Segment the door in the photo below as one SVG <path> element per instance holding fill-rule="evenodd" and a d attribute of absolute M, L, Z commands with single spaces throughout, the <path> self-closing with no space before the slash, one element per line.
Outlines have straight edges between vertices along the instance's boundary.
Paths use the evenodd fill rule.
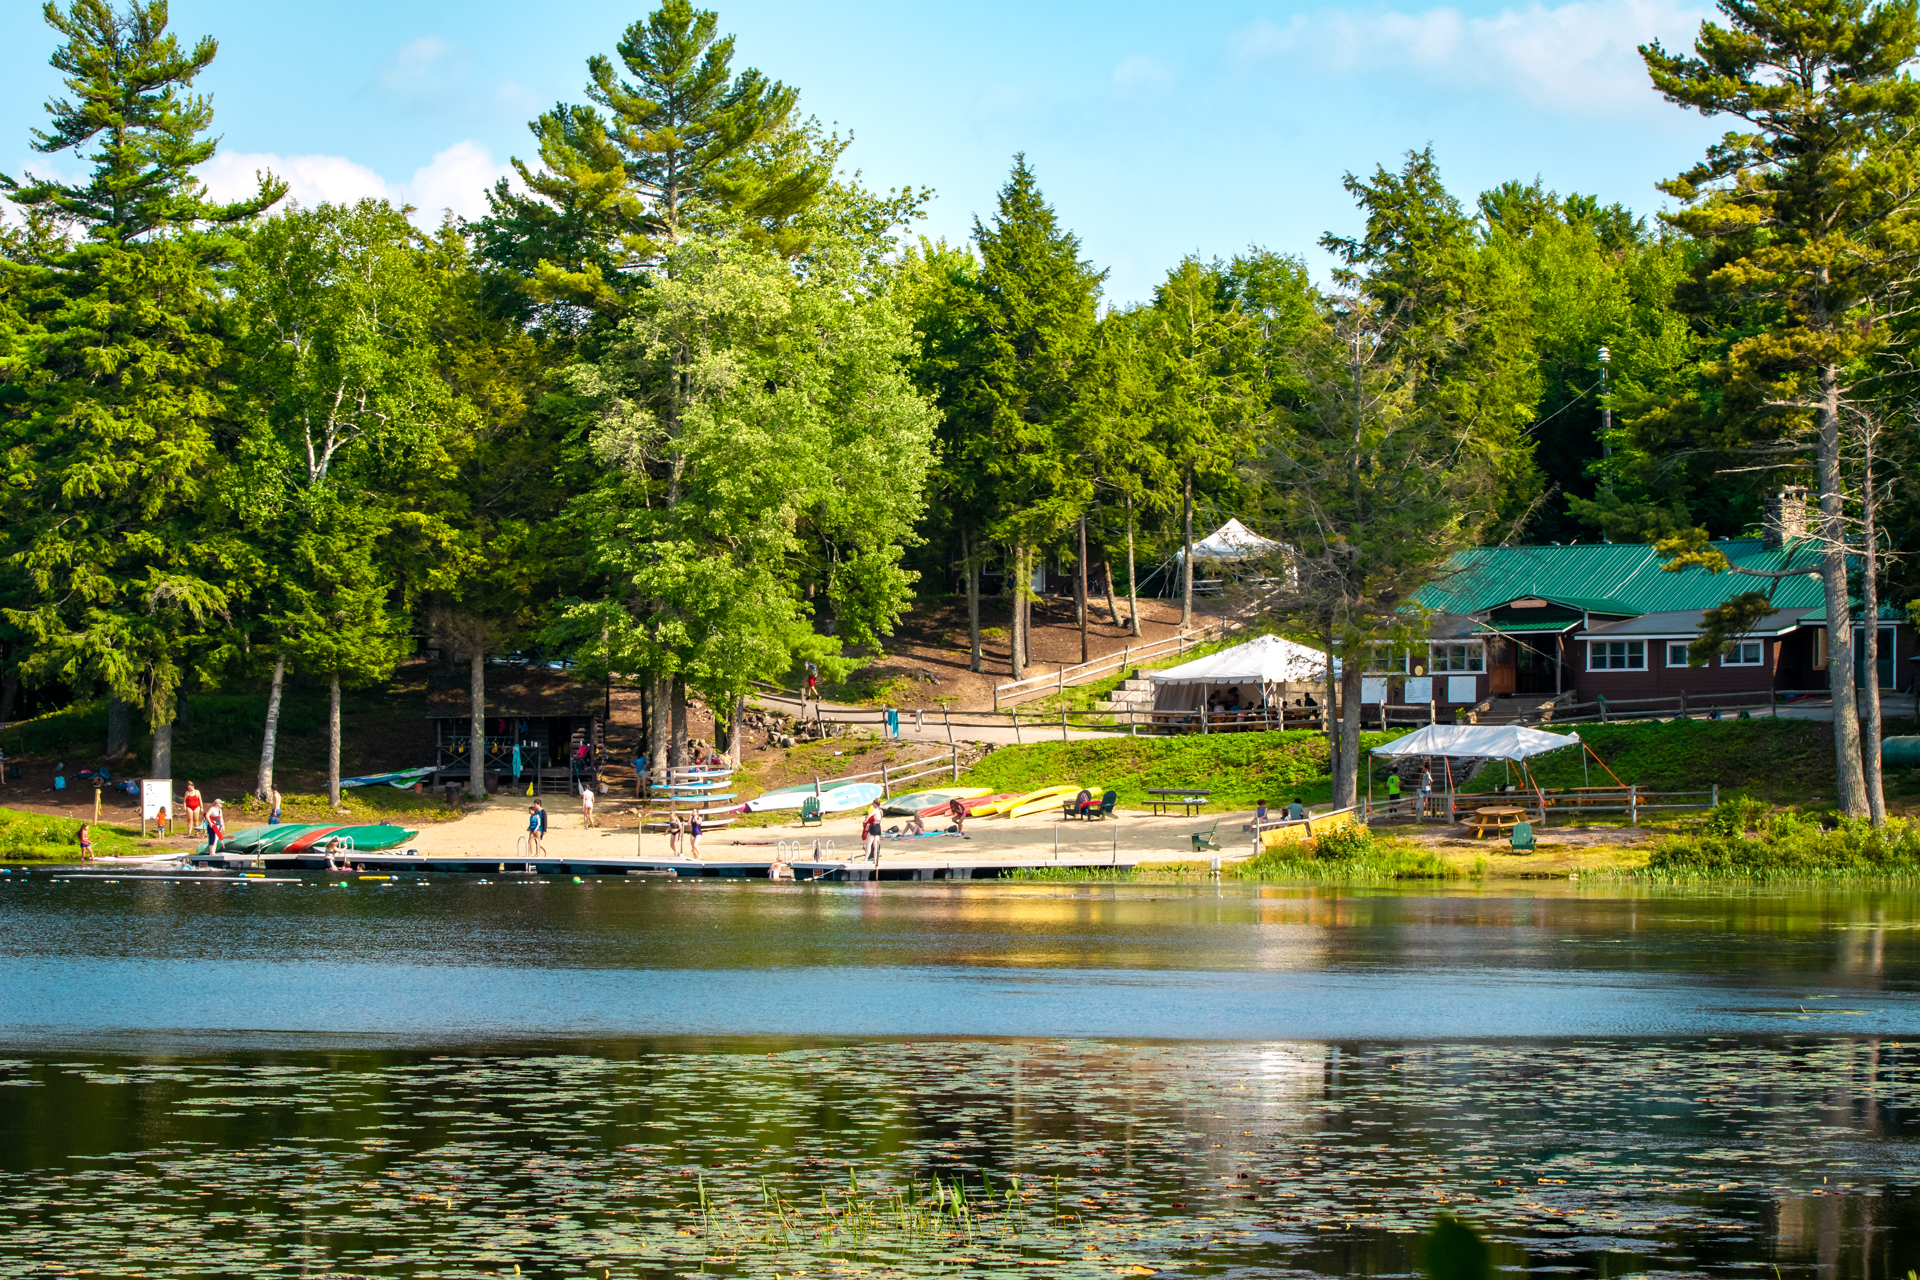
<path fill-rule="evenodd" d="M 1881 627 L 1879 634 L 1876 661 L 1879 688 L 1885 690 L 1894 688 L 1895 636 L 1893 628 Z M 1865 684 L 1865 632 L 1863 627 L 1854 631 L 1854 671 L 1856 688 L 1863 688 Z"/>
<path fill-rule="evenodd" d="M 1515 670 L 1511 662 L 1489 667 L 1490 692 L 1493 696 L 1512 695 L 1515 691 Z"/>

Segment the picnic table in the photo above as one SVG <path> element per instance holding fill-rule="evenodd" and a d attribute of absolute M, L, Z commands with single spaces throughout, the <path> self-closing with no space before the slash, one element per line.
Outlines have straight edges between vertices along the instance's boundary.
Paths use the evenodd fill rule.
<path fill-rule="evenodd" d="M 1475 838 L 1483 837 L 1490 828 L 1504 833 L 1509 832 L 1519 823 L 1526 820 L 1528 812 L 1527 808 L 1516 806 L 1485 806 L 1471 812 L 1466 819 L 1466 825 L 1473 826 Z"/>
<path fill-rule="evenodd" d="M 1211 791 L 1199 789 L 1184 788 L 1180 789 L 1150 789 L 1147 793 L 1157 815 L 1174 806 L 1181 806 L 1186 816 L 1193 816 L 1208 800 Z"/>

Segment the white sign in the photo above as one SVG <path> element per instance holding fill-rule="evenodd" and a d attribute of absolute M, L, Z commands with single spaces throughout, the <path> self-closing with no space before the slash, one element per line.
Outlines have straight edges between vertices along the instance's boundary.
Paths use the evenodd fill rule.
<path fill-rule="evenodd" d="M 1386 701 L 1388 681 L 1384 678 L 1363 678 L 1362 683 L 1361 700 L 1362 704 L 1378 704 Z"/>
<path fill-rule="evenodd" d="M 173 813 L 171 779 L 148 779 L 141 782 L 142 820 L 165 822 Z"/>
<path fill-rule="evenodd" d="M 1432 677 L 1409 677 L 1404 681 L 1403 694 L 1403 702 L 1410 704 L 1427 703 L 1433 699 Z"/>
<path fill-rule="evenodd" d="M 1477 702 L 1477 676 L 1449 676 L 1448 681 L 1447 702 L 1458 703 L 1468 704 Z"/>

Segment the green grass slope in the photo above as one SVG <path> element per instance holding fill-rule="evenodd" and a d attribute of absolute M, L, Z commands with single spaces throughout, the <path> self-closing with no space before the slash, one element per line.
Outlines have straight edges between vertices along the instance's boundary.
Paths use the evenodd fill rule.
<path fill-rule="evenodd" d="M 1703 790 L 1717 784 L 1725 795 L 1740 793 L 1777 805 L 1831 802 L 1836 794 L 1832 725 L 1813 721 L 1756 719 L 1715 721 L 1632 722 L 1606 725 L 1584 724 L 1572 728 L 1623 782 L 1658 791 Z M 1581 750 L 1571 749 L 1539 757 L 1530 763 L 1541 784 L 1549 788 L 1611 784 L 1605 771 L 1590 761 L 1583 778 Z M 1488 790 L 1505 779 L 1505 771 L 1496 764 L 1483 772 L 1466 791 Z"/>

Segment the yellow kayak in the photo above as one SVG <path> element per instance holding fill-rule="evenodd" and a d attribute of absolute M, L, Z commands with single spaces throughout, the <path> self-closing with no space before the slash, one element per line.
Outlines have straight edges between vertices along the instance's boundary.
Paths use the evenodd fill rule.
<path fill-rule="evenodd" d="M 1078 783 L 1044 788 L 1014 798 L 996 807 L 997 816 L 1017 817 L 1024 816 L 1058 806 L 1063 797 L 1076 795 L 1081 788 Z"/>

